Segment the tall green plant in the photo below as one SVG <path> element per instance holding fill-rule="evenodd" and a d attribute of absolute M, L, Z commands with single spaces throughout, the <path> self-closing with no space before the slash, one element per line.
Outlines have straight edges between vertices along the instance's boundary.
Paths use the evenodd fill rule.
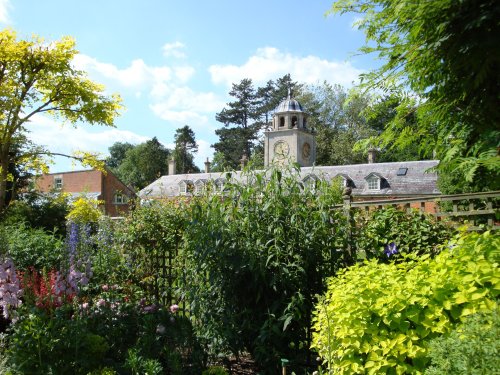
<path fill-rule="evenodd" d="M 117 244 L 122 246 L 127 263 L 134 269 L 132 276 L 135 283 L 141 287 L 150 301 L 161 302 L 168 304 L 175 303 L 174 298 L 175 281 L 177 272 L 177 255 L 186 223 L 188 206 L 181 201 L 171 202 L 154 202 L 150 204 L 137 207 L 115 231 Z"/>
<path fill-rule="evenodd" d="M 340 187 L 319 181 L 315 187 L 302 187 L 297 169 L 283 171 L 272 169 L 264 173 L 248 172 L 243 174 L 239 182 L 230 178 L 223 195 L 209 194 L 192 202 L 191 223 L 185 233 L 184 259 L 186 272 L 183 289 L 190 304 L 199 335 L 204 338 L 212 354 L 230 352 L 236 354 L 247 349 L 266 373 L 276 373 L 280 357 L 299 361 L 305 359 L 309 337 L 310 313 L 317 293 L 323 292 L 325 276 L 334 274 L 343 261 L 341 252 L 334 250 L 342 247 L 343 216 L 330 210 L 331 205 L 340 201 Z"/>

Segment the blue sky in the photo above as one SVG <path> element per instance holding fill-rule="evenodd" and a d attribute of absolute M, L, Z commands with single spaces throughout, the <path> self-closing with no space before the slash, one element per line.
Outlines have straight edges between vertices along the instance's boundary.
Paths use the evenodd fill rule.
<path fill-rule="evenodd" d="M 333 1 L 265 0 L 244 1 L 230 0 L 89 0 L 81 1 L 59 0 L 0 0 L 0 23 L 2 28 L 12 27 L 21 39 L 36 34 L 48 40 L 56 40 L 67 35 L 75 38 L 79 54 L 73 64 L 88 72 L 91 79 L 105 85 L 108 92 L 121 94 L 126 109 L 116 121 L 116 129 L 82 124 L 76 128 L 58 123 L 52 118 L 39 116 L 30 123 L 31 137 L 36 143 L 45 145 L 54 152 L 71 153 L 74 149 L 106 153 L 109 146 L 117 141 L 139 143 L 156 136 L 167 148 L 172 146 L 176 129 L 187 124 L 195 131 L 199 146 L 199 152 L 195 160 L 201 168 L 205 159 L 212 156 L 214 150 L 209 146 L 218 140 L 213 131 L 223 125 L 215 121 L 215 113 L 219 112 L 230 99 L 228 95 L 232 83 L 238 83 L 244 78 L 252 78 L 256 87 L 290 72 L 294 80 L 305 83 L 316 84 L 325 81 L 351 87 L 360 73 L 373 67 L 374 63 L 370 58 L 354 54 L 363 43 L 364 35 L 352 27 L 355 15 L 325 16 Z M 51 172 L 82 168 L 67 161 L 57 159 Z"/>

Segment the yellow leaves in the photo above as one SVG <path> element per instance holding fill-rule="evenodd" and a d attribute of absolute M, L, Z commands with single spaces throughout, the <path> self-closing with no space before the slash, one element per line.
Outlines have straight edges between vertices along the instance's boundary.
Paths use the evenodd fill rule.
<path fill-rule="evenodd" d="M 82 151 L 74 151 L 73 157 L 80 161 L 82 165 L 87 167 L 91 167 L 104 173 L 105 175 L 107 172 L 105 166 L 104 158 L 102 154 L 97 153 L 93 153 Z"/>
<path fill-rule="evenodd" d="M 102 213 L 99 209 L 98 206 L 104 204 L 104 201 L 82 196 L 72 203 L 72 208 L 66 217 L 70 221 L 77 223 L 82 223 L 97 222 L 102 215 Z"/>

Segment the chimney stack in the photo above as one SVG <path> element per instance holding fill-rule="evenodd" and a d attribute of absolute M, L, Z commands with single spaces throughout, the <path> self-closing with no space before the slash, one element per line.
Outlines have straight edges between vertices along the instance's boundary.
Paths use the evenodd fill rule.
<path fill-rule="evenodd" d="M 176 173 L 176 163 L 174 158 L 173 156 L 169 159 L 168 164 L 168 175 L 175 175 Z"/>
<path fill-rule="evenodd" d="M 377 150 L 374 148 L 370 148 L 368 151 L 368 163 L 371 164 L 375 163 L 376 161 L 376 156 Z"/>
<path fill-rule="evenodd" d="M 210 173 L 210 168 L 211 164 L 208 157 L 207 156 L 207 160 L 204 162 L 205 166 L 205 173 Z"/>
<path fill-rule="evenodd" d="M 242 171 L 244 169 L 248 162 L 248 158 L 245 152 L 242 156 L 241 160 L 240 158 L 241 167 Z"/>

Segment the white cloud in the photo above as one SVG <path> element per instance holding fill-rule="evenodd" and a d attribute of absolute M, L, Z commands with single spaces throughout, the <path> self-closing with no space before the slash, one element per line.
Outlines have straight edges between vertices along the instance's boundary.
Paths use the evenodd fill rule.
<path fill-rule="evenodd" d="M 163 54 L 166 58 L 171 56 L 175 58 L 184 58 L 186 57 L 185 53 L 180 50 L 185 48 L 184 44 L 178 41 L 171 43 L 166 43 L 162 48 Z"/>
<path fill-rule="evenodd" d="M 175 123 L 179 125 L 188 125 L 195 130 L 198 130 L 210 128 L 208 125 L 208 120 L 207 116 L 203 115 L 193 111 L 183 110 L 177 110 L 177 111 L 169 109 L 164 103 L 159 103 L 150 105 L 151 110 L 153 111 L 155 115 L 164 120 Z"/>
<path fill-rule="evenodd" d="M 135 144 L 144 142 L 150 138 L 129 131 L 112 128 L 93 128 L 91 132 L 83 126 L 75 127 L 68 125 L 61 126 L 59 123 L 52 119 L 41 115 L 34 115 L 28 128 L 30 129 L 29 137 L 35 144 L 46 146 L 52 152 L 70 154 L 77 150 L 87 151 L 92 152 L 107 153 L 109 147 L 116 142 L 127 142 Z"/>
<path fill-rule="evenodd" d="M 270 47 L 265 47 L 257 50 L 255 54 L 248 59 L 247 62 L 240 66 L 232 65 L 213 65 L 209 67 L 209 71 L 215 84 L 224 84 L 229 87 L 245 78 L 250 78 L 257 84 L 263 84 L 271 79 L 275 79 L 288 73 L 290 73 L 294 80 L 305 83 L 314 84 L 325 81 L 342 84 L 349 87 L 353 82 L 358 80 L 358 76 L 362 71 L 353 67 L 349 62 L 341 62 L 325 60 L 315 56 L 298 57 L 288 53 L 284 53 L 276 48 Z"/>
<path fill-rule="evenodd" d="M 145 87 L 172 80 L 172 68 L 167 66 L 153 67 L 147 66 L 142 59 L 137 59 L 132 61 L 129 67 L 124 69 L 120 69 L 113 64 L 100 62 L 96 59 L 83 54 L 78 54 L 73 61 L 74 66 L 78 69 L 86 71 L 90 73 L 96 73 L 104 77 L 115 81 L 125 87 L 138 88 Z"/>
<path fill-rule="evenodd" d="M 12 21 L 10 21 L 9 13 L 9 9 L 13 7 L 12 6 L 10 3 L 10 0 L 0 0 L 0 23 L 8 24 Z"/>

